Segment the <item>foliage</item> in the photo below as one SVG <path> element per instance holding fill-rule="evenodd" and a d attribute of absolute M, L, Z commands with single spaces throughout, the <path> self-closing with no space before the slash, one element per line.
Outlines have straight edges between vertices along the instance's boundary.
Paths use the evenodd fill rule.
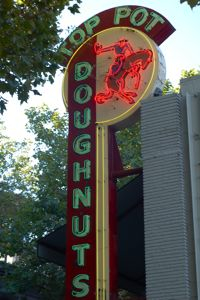
<path fill-rule="evenodd" d="M 38 260 L 36 252 L 36 240 L 66 222 L 65 218 L 66 198 L 66 174 L 67 132 L 68 115 L 60 116 L 58 112 L 49 110 L 46 105 L 41 108 L 31 108 L 26 113 L 28 120 L 27 129 L 34 137 L 34 144 L 29 141 L 19 142 L 13 141 L 5 136 L 2 125 L 0 129 L 0 197 L 1 201 L 0 218 L 0 252 L 2 257 L 8 255 L 12 256 L 16 255 L 17 259 L 13 266 L 12 273 L 8 272 L 4 278 L 7 290 L 15 294 L 25 294 L 33 290 L 43 297 L 40 299 L 57 300 L 62 299 L 64 292 L 64 281 L 65 273 L 61 268 L 52 264 L 43 263 Z M 140 122 L 136 124 L 117 132 L 116 136 L 124 167 L 129 168 L 142 166 L 141 151 Z M 199 71 L 192 70 L 182 72 L 182 77 L 189 77 L 195 74 L 199 74 Z M 166 83 L 166 92 L 174 92 L 175 89 L 168 79 Z M 125 295 L 129 298 L 133 296 L 121 291 L 119 296 L 125 299 Z M 119 186 L 125 183 L 121 181 Z"/>
<path fill-rule="evenodd" d="M 127 291 L 123 290 L 119 290 L 118 296 L 118 300 L 144 300 L 146 299 L 142 296 L 137 296 Z"/>
<path fill-rule="evenodd" d="M 197 75 L 200 75 L 200 70 L 194 69 L 194 68 L 187 71 L 188 70 L 182 70 L 181 75 L 181 79 L 185 78 L 189 78 Z"/>
<path fill-rule="evenodd" d="M 140 124 L 138 121 L 137 123 L 120 131 L 116 133 L 116 137 L 123 164 L 125 168 L 141 167 L 142 165 L 141 152 L 141 143 L 140 128 Z M 164 86 L 162 91 L 163 95 L 170 93 L 179 93 L 180 89 L 180 87 L 174 87 L 173 85 L 169 79 L 167 79 Z M 200 70 L 192 69 L 188 70 L 182 70 L 181 75 L 181 79 L 186 78 L 188 78 L 200 74 Z"/>
<path fill-rule="evenodd" d="M 27 102 L 30 94 L 39 95 L 38 86 L 43 85 L 47 81 L 53 84 L 56 70 L 58 70 L 62 61 L 62 56 L 58 49 L 62 41 L 61 36 L 61 30 L 59 27 L 59 16 L 66 6 L 73 14 L 79 12 L 79 5 L 83 0 L 59 0 L 2 0 L 0 3 L 0 34 L 1 38 L 0 53 L 0 62 L 1 66 L 0 75 L 0 113 L 3 113 L 6 108 L 8 93 L 12 96 L 16 93 L 20 103 Z M 200 4 L 200 0 L 180 0 L 180 3 L 187 2 L 192 8 Z"/>
<path fill-rule="evenodd" d="M 60 36 L 61 32 L 59 28 L 58 17 L 66 6 L 73 14 L 79 12 L 79 4 L 82 0 L 77 0 L 70 6 L 70 0 L 2 0 L 0 3 L 0 34 L 1 38 L 0 51 L 0 111 L 2 114 L 6 107 L 7 100 L 4 94 L 9 93 L 12 97 L 15 93 L 21 103 L 27 102 L 30 92 L 36 95 L 41 95 L 37 89 L 38 85 L 42 85 L 47 81 L 53 83 L 56 71 L 62 61 L 62 57 L 58 50 L 59 45 L 62 41 Z"/>
<path fill-rule="evenodd" d="M 66 166 L 67 150 L 68 118 L 65 114 L 62 118 L 56 110 L 52 112 L 47 106 L 43 106 L 39 113 L 37 109 L 33 108 L 27 111 L 27 115 L 29 122 L 27 126 L 28 131 L 34 134 L 35 138 L 35 144 L 33 157 L 37 162 L 37 167 L 38 189 L 36 196 L 40 201 L 40 207 L 46 212 L 54 216 L 56 211 L 56 218 L 58 218 L 59 225 L 65 221 L 66 187 Z M 50 229 L 51 219 L 48 214 L 45 222 L 49 223 L 49 231 Z M 45 213 L 43 217 L 45 219 Z"/>
<path fill-rule="evenodd" d="M 141 145 L 140 126 L 140 122 L 138 122 L 126 128 L 121 130 L 116 133 L 116 138 L 121 158 L 123 166 L 126 169 L 134 168 L 143 166 L 142 165 L 141 152 Z M 117 188 L 120 188 L 131 180 L 132 180 L 134 176 L 127 176 L 129 177 L 118 179 L 117 182 Z"/>
<path fill-rule="evenodd" d="M 34 145 L 27 141 L 18 144 L 1 134 L 0 149 L 0 169 L 1 173 L 0 186 L 1 207 L 0 214 L 0 222 L 1 226 L 0 239 L 0 252 L 3 257 L 7 255 L 16 256 L 17 260 L 13 265 L 12 272 L 7 274 L 4 278 L 6 289 L 14 294 L 26 294 L 33 290 L 41 295 L 41 299 L 46 299 L 51 300 L 62 299 L 64 292 L 64 280 L 65 274 L 62 268 L 51 264 L 43 263 L 37 258 L 36 243 L 39 238 L 66 222 L 65 218 L 66 204 L 66 165 L 67 133 L 67 115 L 60 116 L 57 111 L 51 111 L 44 105 L 40 110 L 32 108 L 27 111 L 29 123 L 27 127 L 30 132 L 35 138 Z"/>
<path fill-rule="evenodd" d="M 165 95 L 171 93 L 175 93 L 176 92 L 174 87 L 169 79 L 168 78 L 165 82 L 165 84 L 163 88 L 162 94 Z"/>
<path fill-rule="evenodd" d="M 138 121 L 137 123 L 116 133 L 116 136 L 119 149 L 124 167 L 125 168 L 130 169 L 128 168 L 142 167 L 141 148 L 140 123 Z M 163 95 L 168 94 L 175 93 L 179 93 L 180 91 L 180 86 L 174 87 L 170 80 L 168 79 L 167 79 L 164 86 L 162 91 Z M 200 70 L 192 69 L 188 70 L 182 70 L 181 75 L 181 79 L 186 78 L 188 78 L 200 74 Z M 133 178 L 133 176 L 131 177 L 127 178 L 126 178 L 118 180 L 117 185 L 119 189 L 121 187 Z"/>
<path fill-rule="evenodd" d="M 167 94 L 176 93 L 180 93 L 180 85 L 176 86 L 178 87 L 173 86 L 173 85 L 169 79 L 168 78 L 165 82 L 162 93 L 163 93 L 163 95 Z M 188 78 L 198 75 L 200 75 L 200 70 L 194 69 L 195 68 L 188 70 L 182 70 L 181 73 L 180 79 Z"/>
<path fill-rule="evenodd" d="M 188 5 L 192 8 L 196 6 L 200 5 L 200 1 L 198 0 L 180 0 L 180 2 L 181 4 L 185 2 L 187 2 Z"/>
<path fill-rule="evenodd" d="M 140 128 L 140 124 L 138 121 L 137 123 L 116 133 L 117 142 L 121 156 L 123 165 L 126 169 L 135 167 L 139 167 L 142 166 L 141 153 L 141 145 Z"/>

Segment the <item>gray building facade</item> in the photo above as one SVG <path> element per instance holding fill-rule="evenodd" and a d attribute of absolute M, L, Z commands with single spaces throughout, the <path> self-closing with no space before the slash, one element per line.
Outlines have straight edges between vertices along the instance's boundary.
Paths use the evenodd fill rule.
<path fill-rule="evenodd" d="M 199 225 L 200 215 L 199 204 L 200 186 L 199 182 L 200 154 L 200 142 L 199 138 L 200 132 L 200 123 L 199 119 L 200 111 L 200 76 L 187 79 L 181 81 L 181 93 L 157 97 L 153 97 L 142 102 L 141 113 L 141 123 L 143 170 L 144 214 L 145 250 L 146 292 L 147 300 L 200 300 L 199 287 L 199 275 L 200 259 L 199 244 L 200 234 Z"/>

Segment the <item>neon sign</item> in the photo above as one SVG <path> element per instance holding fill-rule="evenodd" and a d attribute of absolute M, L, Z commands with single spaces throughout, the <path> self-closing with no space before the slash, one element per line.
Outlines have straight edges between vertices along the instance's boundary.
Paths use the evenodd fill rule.
<path fill-rule="evenodd" d="M 81 299 L 86 300 L 117 300 L 116 237 L 116 202 L 115 187 L 112 176 L 115 171 L 119 171 L 122 166 L 115 142 L 113 131 L 115 125 L 119 126 L 139 108 L 141 99 L 150 94 L 158 84 L 162 84 L 162 79 L 164 75 L 164 63 L 161 62 L 162 55 L 156 46 L 166 39 L 174 30 L 170 23 L 162 16 L 153 10 L 142 7 L 132 6 L 109 9 L 91 18 L 79 26 L 66 40 L 62 48 L 67 65 L 63 83 L 63 94 L 69 113 L 68 164 L 67 234 L 66 295 L 67 300 Z"/>
<path fill-rule="evenodd" d="M 153 54 L 151 50 L 147 49 L 134 52 L 132 47 L 128 40 L 124 38 L 120 38 L 119 41 L 111 45 L 104 47 L 98 43 L 95 43 L 94 50 L 97 55 L 101 55 L 102 53 L 110 51 L 114 51 L 114 63 L 112 63 L 107 74 L 105 78 L 105 93 L 100 93 L 95 96 L 95 101 L 100 104 L 104 103 L 104 102 L 112 97 L 114 93 L 118 94 L 121 98 L 126 100 L 130 104 L 135 103 L 135 97 L 137 97 L 137 93 L 133 89 L 137 90 L 139 87 L 141 78 L 140 71 L 146 69 L 149 63 L 151 63 Z M 132 85 L 131 91 L 125 91 L 125 80 L 129 74 L 135 81 L 134 85 Z"/>
<path fill-rule="evenodd" d="M 68 168 L 69 179 L 68 184 L 67 241 L 67 263 L 68 267 L 67 286 L 67 291 L 68 295 L 66 299 L 74 299 L 78 298 L 85 299 L 86 296 L 92 299 L 93 292 L 92 287 L 95 287 L 96 275 L 96 224 L 95 226 L 96 205 L 95 201 L 96 197 L 96 163 L 95 128 L 96 114 L 94 101 L 92 101 L 92 89 L 90 83 L 90 75 L 94 74 L 91 67 L 93 61 L 87 62 L 84 51 L 77 61 L 72 62 L 70 66 L 70 73 L 69 84 L 73 87 L 73 91 L 70 95 L 69 106 L 70 113 L 69 118 L 69 140 L 68 149 L 69 153 Z"/>
<path fill-rule="evenodd" d="M 68 63 L 71 58 L 75 53 L 77 49 L 91 37 L 108 28 L 127 27 L 135 29 L 140 31 L 144 33 L 150 37 L 158 46 L 169 37 L 175 30 L 174 28 L 164 16 L 150 8 L 142 7 L 132 5 L 134 6 L 123 6 L 109 9 L 98 14 L 87 20 L 77 28 L 73 31 L 63 44 L 61 50 L 65 55 L 66 63 Z"/>

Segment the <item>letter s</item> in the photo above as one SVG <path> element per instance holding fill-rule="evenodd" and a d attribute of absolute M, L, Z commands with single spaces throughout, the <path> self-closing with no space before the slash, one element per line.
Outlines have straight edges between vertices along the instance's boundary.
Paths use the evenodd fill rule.
<path fill-rule="evenodd" d="M 74 288 L 78 289 L 79 290 L 81 291 L 73 290 L 72 291 L 72 296 L 74 297 L 81 298 L 86 296 L 89 292 L 89 285 L 87 283 L 83 282 L 81 282 L 81 280 L 85 280 L 89 281 L 89 275 L 85 274 L 80 274 L 73 278 L 73 279 L 72 283 Z"/>

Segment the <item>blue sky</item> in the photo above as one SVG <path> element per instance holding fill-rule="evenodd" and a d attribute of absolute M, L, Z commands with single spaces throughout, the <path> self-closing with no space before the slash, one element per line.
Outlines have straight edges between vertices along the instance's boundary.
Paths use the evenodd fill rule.
<path fill-rule="evenodd" d="M 181 72 L 184 69 L 188 70 L 192 68 L 200 69 L 200 36 L 199 32 L 200 26 L 200 7 L 194 8 L 192 11 L 186 3 L 180 5 L 180 0 L 169 0 L 165 1 L 161 0 L 138 0 L 133 1 L 111 0 L 84 0 L 81 5 L 80 14 L 73 16 L 67 9 L 62 15 L 61 28 L 65 29 L 68 25 L 73 25 L 77 26 L 92 16 L 102 11 L 116 6 L 135 5 L 143 6 L 151 8 L 165 16 L 172 24 L 177 29 L 160 47 L 165 57 L 167 69 L 167 77 L 176 85 L 178 84 Z M 24 110 L 32 106 L 39 106 L 45 103 L 53 109 L 56 108 L 61 112 L 65 111 L 62 99 L 62 74 L 58 74 L 53 85 L 47 84 L 41 89 L 42 97 L 36 96 L 32 96 L 27 104 L 23 105 L 19 105 L 17 100 L 14 98 L 10 100 L 7 111 L 1 119 L 5 122 L 7 129 L 6 133 L 13 138 L 18 140 L 26 136 L 25 129 L 26 118 L 24 116 Z"/>

